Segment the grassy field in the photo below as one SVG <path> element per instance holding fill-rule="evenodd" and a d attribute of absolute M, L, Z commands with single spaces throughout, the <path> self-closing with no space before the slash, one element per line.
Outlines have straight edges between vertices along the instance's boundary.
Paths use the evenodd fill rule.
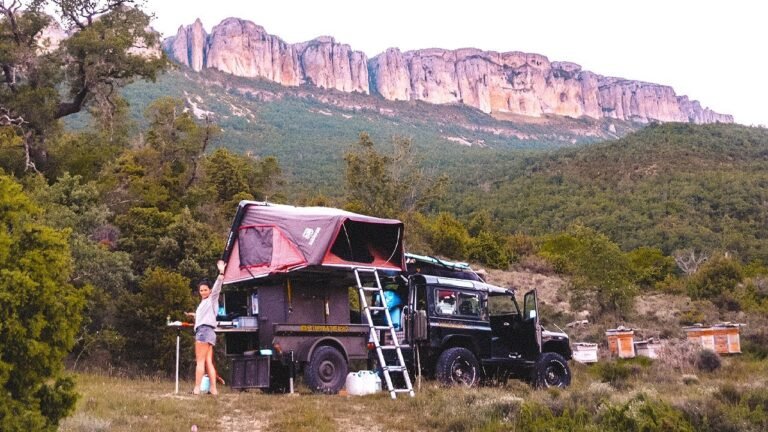
<path fill-rule="evenodd" d="M 90 374 L 76 375 L 81 396 L 75 413 L 61 424 L 60 431 L 190 431 L 195 424 L 199 431 L 417 431 L 508 431 L 701 430 L 765 431 L 768 426 L 768 361 L 739 356 L 722 359 L 722 368 L 712 372 L 681 369 L 674 362 L 643 359 L 607 362 L 590 366 L 573 364 L 573 385 L 567 389 L 533 390 L 527 384 L 513 380 L 503 385 L 474 388 L 441 388 L 431 381 L 424 381 L 415 398 L 402 397 L 394 402 L 384 393 L 362 397 L 313 395 L 300 386 L 298 395 L 269 395 L 256 391 L 244 392 L 232 391 L 225 387 L 219 397 L 190 395 L 191 382 L 183 382 L 181 395 L 173 394 L 174 382 L 164 379 L 129 379 Z"/>

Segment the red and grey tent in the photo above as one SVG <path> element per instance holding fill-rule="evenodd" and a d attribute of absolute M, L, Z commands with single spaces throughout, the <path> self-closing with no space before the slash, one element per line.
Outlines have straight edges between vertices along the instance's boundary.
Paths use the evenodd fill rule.
<path fill-rule="evenodd" d="M 224 282 L 226 284 L 318 266 L 342 268 L 366 267 L 387 270 L 405 271 L 403 247 L 403 223 L 397 220 L 376 218 L 332 208 L 320 207 L 298 207 L 251 201 L 240 201 L 227 242 L 223 258 L 227 263 Z"/>

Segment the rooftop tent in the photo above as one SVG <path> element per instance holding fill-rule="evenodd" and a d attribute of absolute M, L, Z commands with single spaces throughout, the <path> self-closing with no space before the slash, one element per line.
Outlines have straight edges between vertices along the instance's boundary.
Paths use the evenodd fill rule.
<path fill-rule="evenodd" d="M 374 267 L 380 269 L 401 271 L 405 269 L 403 246 L 403 223 L 397 220 L 375 218 L 332 208 L 320 207 L 298 207 L 243 200 L 239 205 L 227 242 L 223 258 L 228 263 L 225 275 L 225 284 L 276 274 L 294 271 L 313 266 L 350 268 L 355 267 Z"/>

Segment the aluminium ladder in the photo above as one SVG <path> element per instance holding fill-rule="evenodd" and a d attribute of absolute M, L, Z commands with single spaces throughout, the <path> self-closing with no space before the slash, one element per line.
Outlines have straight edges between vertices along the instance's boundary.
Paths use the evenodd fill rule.
<path fill-rule="evenodd" d="M 411 397 L 415 396 L 409 374 L 404 359 L 399 341 L 397 337 L 378 273 L 376 268 L 354 268 L 355 276 L 361 304 L 370 329 L 370 337 L 375 347 L 380 365 L 389 391 L 392 399 L 396 399 L 398 393 L 408 393 Z M 367 292 L 377 293 L 381 302 L 381 306 L 372 306 L 368 305 L 365 294 Z M 398 372 L 402 373 L 405 388 L 395 388 L 390 372 Z M 373 275 L 375 286 L 367 287 L 362 284 L 360 273 L 368 273 Z M 372 311 L 383 311 L 386 325 L 374 325 Z M 397 364 L 387 364 L 383 350 L 395 350 Z M 389 331 L 391 336 L 391 344 L 382 345 L 379 336 L 379 330 Z"/>

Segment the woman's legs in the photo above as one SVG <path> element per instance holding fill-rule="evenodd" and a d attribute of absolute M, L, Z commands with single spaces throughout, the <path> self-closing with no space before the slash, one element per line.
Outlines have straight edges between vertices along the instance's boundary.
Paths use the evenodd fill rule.
<path fill-rule="evenodd" d="M 213 363 L 213 359 L 214 345 L 208 345 L 209 348 L 206 356 L 205 365 L 210 381 L 210 393 L 214 395 L 218 395 L 217 386 L 217 373 Z"/>
<path fill-rule="evenodd" d="M 200 394 L 200 388 L 203 376 L 205 373 L 206 363 L 208 354 L 211 350 L 211 345 L 205 342 L 195 341 L 195 355 L 196 359 L 195 380 L 195 385 L 193 391 L 194 394 Z"/>

